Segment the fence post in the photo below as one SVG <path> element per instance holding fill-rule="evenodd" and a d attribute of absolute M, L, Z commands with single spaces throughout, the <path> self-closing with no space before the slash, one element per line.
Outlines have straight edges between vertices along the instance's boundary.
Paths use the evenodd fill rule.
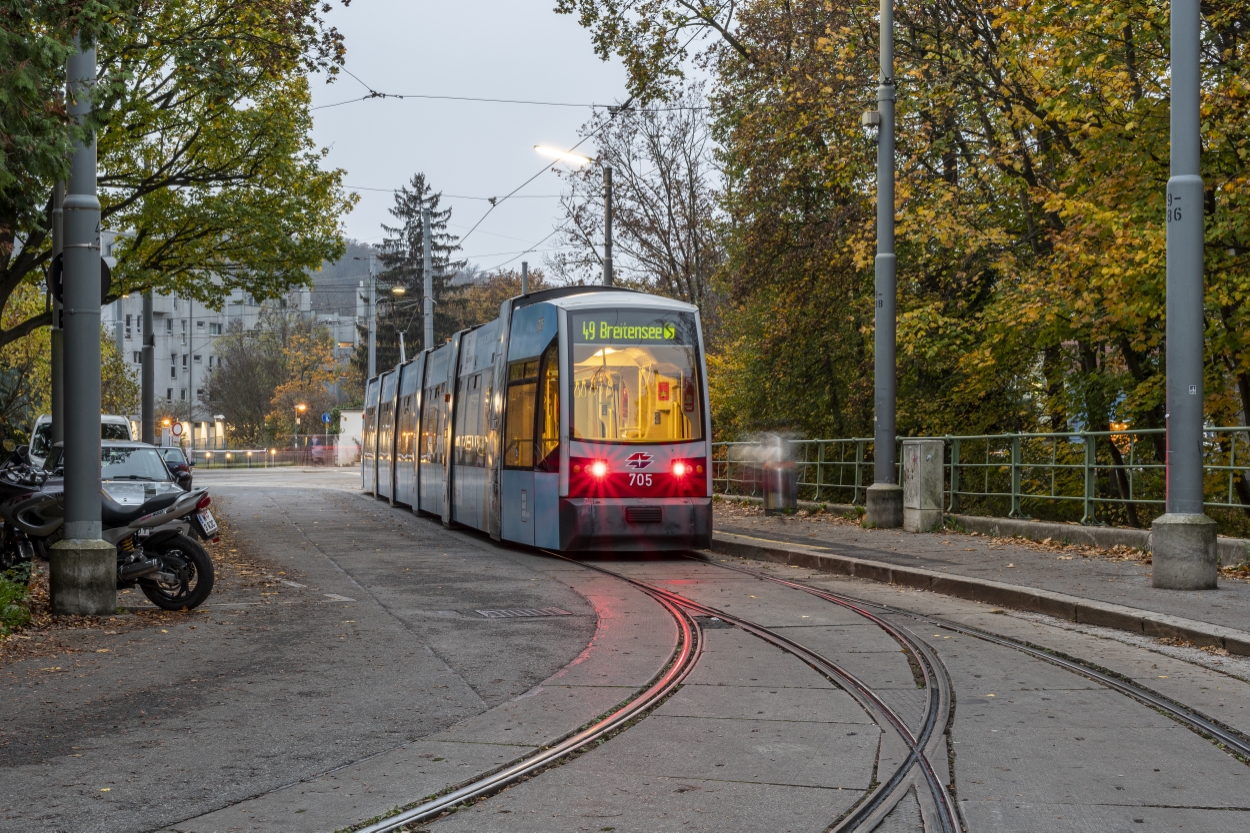
<path fill-rule="evenodd" d="M 960 439 L 948 436 L 951 444 L 950 498 L 948 511 L 952 514 L 960 512 L 959 497 L 959 473 Z"/>
<path fill-rule="evenodd" d="M 851 503 L 856 506 L 860 506 L 860 487 L 864 485 L 864 476 L 862 470 L 864 466 L 864 440 L 855 440 L 855 494 L 851 499 Z"/>
<path fill-rule="evenodd" d="M 1021 482 L 1021 449 L 1020 436 L 1016 434 L 1011 434 L 1011 507 L 1009 513 L 1010 518 L 1022 518 L 1020 488 Z"/>
<path fill-rule="evenodd" d="M 1084 509 L 1081 523 L 1087 525 L 1097 525 L 1095 505 L 1096 487 L 1096 439 L 1087 435 L 1085 432 L 1081 432 L 1085 447 L 1083 470 L 1084 475 L 1083 498 L 1083 505 Z"/>
<path fill-rule="evenodd" d="M 817 484 L 816 501 L 820 503 L 823 489 L 823 468 L 825 453 L 825 442 L 818 439 L 817 444 L 818 451 L 817 468 Z"/>

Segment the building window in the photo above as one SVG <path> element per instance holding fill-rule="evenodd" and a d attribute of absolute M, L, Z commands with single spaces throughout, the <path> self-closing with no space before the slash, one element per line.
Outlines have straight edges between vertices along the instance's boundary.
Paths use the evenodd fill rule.
<path fill-rule="evenodd" d="M 172 401 L 173 388 L 169 388 L 168 390 L 167 388 L 167 401 Z"/>
<path fill-rule="evenodd" d="M 185 389 L 180 389 L 180 399 L 184 401 L 186 400 L 186 389 L 184 388 Z"/>
<path fill-rule="evenodd" d="M 194 358 L 194 362 L 197 363 L 202 363 L 202 356 L 200 355 L 195 355 Z"/>
<path fill-rule="evenodd" d="M 132 329 L 132 315 L 127 313 L 125 320 L 125 339 L 129 340 L 133 338 Z"/>
<path fill-rule="evenodd" d="M 188 358 L 187 354 L 182 354 L 181 359 L 181 364 L 184 370 L 187 368 L 188 362 Z"/>
<path fill-rule="evenodd" d="M 166 329 L 167 333 L 172 334 L 173 330 L 172 323 L 172 319 L 166 319 L 167 328 Z"/>
<path fill-rule="evenodd" d="M 204 328 L 206 322 L 202 320 L 198 321 L 197 322 L 197 327 L 200 328 Z"/>
<path fill-rule="evenodd" d="M 211 323 L 209 326 L 209 333 L 212 335 L 221 335 L 223 330 L 222 329 L 222 323 Z"/>
<path fill-rule="evenodd" d="M 176 366 L 170 366 L 170 378 L 177 378 L 177 370 Z"/>
<path fill-rule="evenodd" d="M 133 351 L 133 363 L 138 365 L 142 364 L 142 351 Z"/>
<path fill-rule="evenodd" d="M 214 356 L 210 355 L 208 361 L 208 365 L 211 370 L 214 366 Z"/>
<path fill-rule="evenodd" d="M 196 390 L 196 394 L 197 398 L 202 398 L 204 392 L 202 388 L 197 388 Z"/>

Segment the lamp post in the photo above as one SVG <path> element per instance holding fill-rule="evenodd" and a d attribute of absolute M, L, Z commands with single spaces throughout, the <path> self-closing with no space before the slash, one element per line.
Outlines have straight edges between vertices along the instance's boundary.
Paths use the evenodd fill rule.
<path fill-rule="evenodd" d="M 432 223 L 431 212 L 429 206 L 423 206 L 422 211 L 423 274 L 423 345 L 425 350 L 432 350 L 434 346 L 434 301 L 432 295 Z"/>
<path fill-rule="evenodd" d="M 1155 587 L 1170 589 L 1214 589 L 1217 585 L 1216 522 L 1204 514 L 1203 461 L 1204 382 L 1204 188 L 1200 170 L 1200 70 L 1201 20 L 1199 0 L 1171 0 L 1170 176 L 1166 193 L 1166 513 L 1152 523 L 1152 582 Z"/>
<path fill-rule="evenodd" d="M 875 118 L 865 114 L 864 125 L 874 124 L 878 127 L 877 200 L 877 252 L 875 264 L 874 403 L 874 483 L 867 489 L 865 524 L 872 527 L 897 528 L 903 525 L 903 491 L 897 482 L 895 451 L 896 430 L 895 409 L 896 387 L 896 259 L 894 248 L 895 87 L 893 81 L 893 0 L 880 0 L 880 73 Z"/>
<path fill-rule="evenodd" d="M 295 422 L 295 428 L 293 444 L 294 449 L 298 449 L 298 434 L 301 421 L 301 417 L 307 408 L 307 404 L 300 403 L 295 406 L 296 413 Z"/>

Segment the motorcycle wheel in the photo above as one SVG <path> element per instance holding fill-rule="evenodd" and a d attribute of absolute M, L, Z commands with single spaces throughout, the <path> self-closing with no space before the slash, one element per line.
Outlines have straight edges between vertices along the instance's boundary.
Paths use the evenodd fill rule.
<path fill-rule="evenodd" d="M 205 601 L 211 592 L 215 578 L 212 562 L 207 552 L 199 543 L 184 535 L 178 535 L 157 546 L 152 554 L 162 562 L 162 571 L 176 577 L 173 581 L 151 578 L 141 579 L 139 583 L 144 594 L 152 603 L 165 610 L 193 609 Z"/>

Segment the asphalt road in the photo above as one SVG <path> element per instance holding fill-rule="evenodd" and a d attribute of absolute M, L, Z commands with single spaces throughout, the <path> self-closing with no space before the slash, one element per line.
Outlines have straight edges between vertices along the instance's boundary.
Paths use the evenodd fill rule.
<path fill-rule="evenodd" d="M 205 611 L 180 624 L 114 634 L 78 633 L 75 652 L 8 665 L 0 673 L 11 707 L 0 741 L 3 830 L 330 831 L 415 801 L 551 742 L 627 698 L 662 669 L 675 644 L 676 627 L 657 604 L 621 581 L 534 552 L 504 547 L 361 495 L 354 471 L 199 472 L 238 536 L 259 554 L 272 581 L 227 583 Z M 647 718 L 585 754 L 428 826 L 431 831 L 823 831 L 888 771 L 897 750 L 848 695 L 808 665 L 735 627 L 711 627 L 687 684 Z M 951 675 L 955 702 L 942 769 L 970 831 L 1238 831 L 1250 828 L 1250 767 L 1158 712 L 1053 665 L 901 615 L 894 621 L 931 646 Z M 598 563 L 775 630 L 840 663 L 869 685 L 914 727 L 926 698 L 898 645 L 865 619 L 807 594 L 685 558 L 605 558 Z M 1236 675 L 1183 661 L 1146 645 L 1130 645 L 969 602 L 860 581 L 752 563 L 748 566 L 916 613 L 974 625 L 1092 661 L 1250 734 L 1250 684 Z M 924 830 L 918 801 L 909 794 L 879 829 L 892 833 Z M 570 615 L 493 619 L 478 610 L 553 607 Z"/>

